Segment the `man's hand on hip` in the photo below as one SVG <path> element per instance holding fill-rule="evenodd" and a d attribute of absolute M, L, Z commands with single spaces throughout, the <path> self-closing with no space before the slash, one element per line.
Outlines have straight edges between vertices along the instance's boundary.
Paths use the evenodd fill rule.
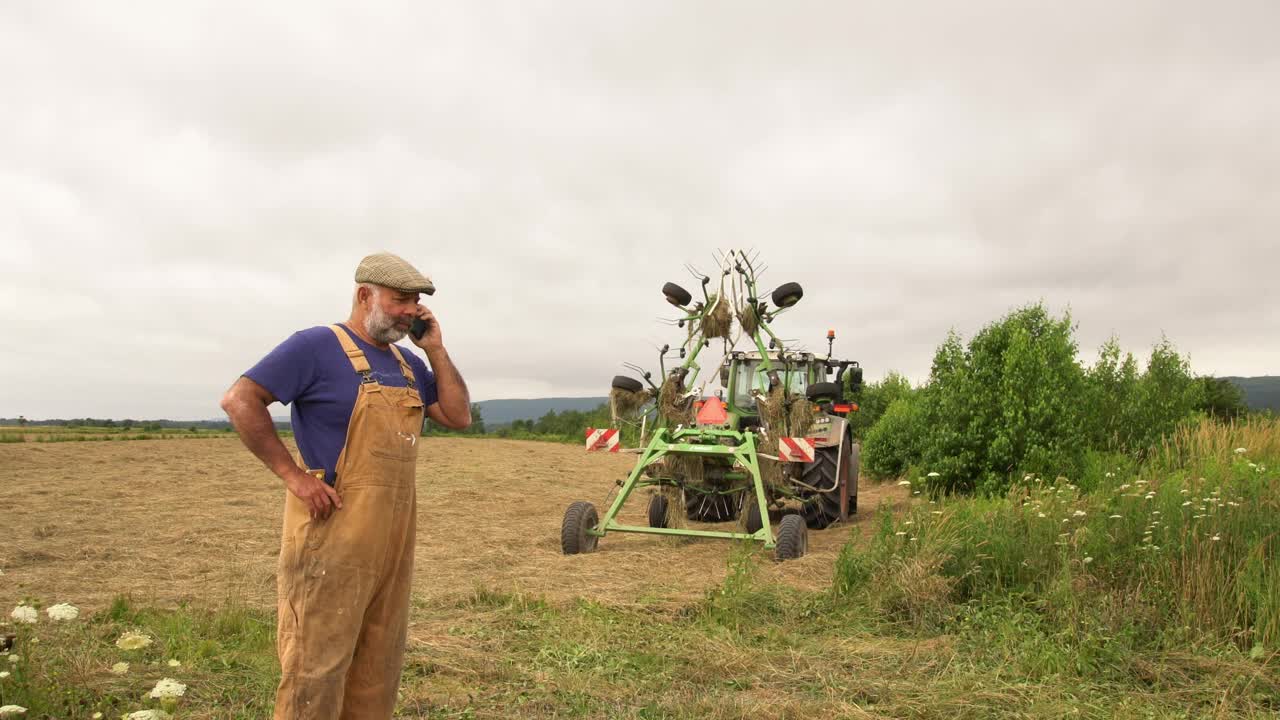
<path fill-rule="evenodd" d="M 320 478 L 313 474 L 298 469 L 284 480 L 289 491 L 306 505 L 313 519 L 327 519 L 334 509 L 341 509 L 342 505 L 341 499 L 337 492 Z"/>

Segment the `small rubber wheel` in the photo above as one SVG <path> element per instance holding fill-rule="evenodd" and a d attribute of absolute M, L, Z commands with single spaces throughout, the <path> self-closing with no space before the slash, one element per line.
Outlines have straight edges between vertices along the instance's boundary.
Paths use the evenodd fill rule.
<path fill-rule="evenodd" d="M 745 532 L 749 534 L 753 534 L 762 528 L 763 524 L 759 509 L 758 500 L 754 492 L 747 491 L 744 495 L 744 509 L 745 517 L 744 522 Z"/>
<path fill-rule="evenodd" d="M 582 501 L 576 501 L 570 505 L 566 511 L 562 522 L 561 535 L 562 552 L 567 555 L 593 552 L 596 548 L 598 541 L 598 537 L 589 533 L 598 523 L 598 516 L 593 503 Z"/>
<path fill-rule="evenodd" d="M 648 506 L 648 523 L 651 528 L 667 528 L 668 499 L 663 495 L 659 494 L 654 494 L 650 499 Z"/>
<path fill-rule="evenodd" d="M 800 558 L 807 552 L 807 528 L 803 516 L 794 514 L 784 516 L 780 522 L 775 552 L 776 560 L 781 561 Z"/>
<path fill-rule="evenodd" d="M 630 392 L 637 392 L 643 390 L 643 384 L 639 381 L 628 376 L 614 376 L 611 385 L 612 388 L 618 389 Z"/>
<path fill-rule="evenodd" d="M 842 393 L 842 388 L 838 383 L 830 382 L 819 382 L 809 385 L 806 389 L 806 397 L 811 400 L 826 399 L 833 401 L 841 399 Z"/>
<path fill-rule="evenodd" d="M 788 282 L 779 286 L 772 292 L 771 297 L 773 302 L 777 307 L 782 308 L 790 307 L 796 304 L 803 296 L 803 290 L 799 283 L 793 282 Z"/>
<path fill-rule="evenodd" d="M 682 307 L 688 305 L 692 300 L 692 296 L 687 290 L 674 283 L 668 282 L 664 284 L 662 291 L 668 302 L 674 305 Z"/>

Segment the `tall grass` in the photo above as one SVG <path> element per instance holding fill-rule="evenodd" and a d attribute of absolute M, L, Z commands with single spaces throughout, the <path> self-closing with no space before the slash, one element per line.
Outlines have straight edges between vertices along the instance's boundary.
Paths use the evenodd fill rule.
<path fill-rule="evenodd" d="M 947 623 L 963 615 L 963 607 L 1015 601 L 1033 607 L 1038 616 L 1055 627 L 1081 631 L 1091 628 L 1126 637 L 1136 645 L 1152 648 L 1177 647 L 1191 639 L 1231 645 L 1245 652 L 1266 653 L 1280 648 L 1280 513 L 1280 421 L 1256 419 L 1225 426 L 1209 420 L 1178 430 L 1143 467 L 1126 466 L 1124 458 L 1095 455 L 1089 463 L 1103 472 L 1088 494 L 1064 480 L 1028 476 L 1004 497 L 984 499 L 933 499 L 900 516 L 883 515 L 868 550 L 846 547 L 837 563 L 836 592 L 844 596 L 871 595 L 892 614 L 914 624 Z"/>

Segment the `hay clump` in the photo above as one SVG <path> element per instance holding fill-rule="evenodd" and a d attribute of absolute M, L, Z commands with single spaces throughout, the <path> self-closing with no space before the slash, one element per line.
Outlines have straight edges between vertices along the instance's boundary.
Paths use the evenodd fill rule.
<path fill-rule="evenodd" d="M 710 296 L 709 301 L 710 310 L 703 315 L 701 322 L 701 327 L 704 338 L 720 338 L 729 339 L 732 323 L 733 315 L 728 302 L 720 296 Z"/>
<path fill-rule="evenodd" d="M 794 397 L 788 415 L 788 424 L 791 437 L 805 437 L 813 425 L 816 418 L 816 412 L 813 404 L 803 397 Z"/>
<path fill-rule="evenodd" d="M 770 389 L 766 395 L 757 395 L 756 402 L 761 423 L 772 438 L 776 438 L 786 436 L 786 429 L 785 425 L 786 415 L 784 403 L 785 399 L 783 386 L 779 385 Z"/>
<path fill-rule="evenodd" d="M 665 498 L 666 506 L 665 527 L 679 529 L 686 527 L 684 497 L 682 489 L 678 485 L 668 484 L 662 484 L 656 493 Z"/>
<path fill-rule="evenodd" d="M 748 303 L 743 303 L 739 308 L 737 312 L 737 318 L 744 334 L 748 336 L 754 337 L 759 329 L 759 324 L 758 310 L 756 306 Z"/>
<path fill-rule="evenodd" d="M 627 417 L 632 417 L 652 399 L 652 393 L 648 390 L 631 391 L 615 387 L 611 389 L 609 397 L 610 401 L 611 413 L 614 418 Z"/>
<path fill-rule="evenodd" d="M 692 425 L 695 417 L 693 410 L 693 398 L 684 396 L 683 384 L 673 378 L 669 377 L 663 382 L 658 395 L 658 409 L 661 416 L 670 426 L 681 425 L 687 426 Z"/>

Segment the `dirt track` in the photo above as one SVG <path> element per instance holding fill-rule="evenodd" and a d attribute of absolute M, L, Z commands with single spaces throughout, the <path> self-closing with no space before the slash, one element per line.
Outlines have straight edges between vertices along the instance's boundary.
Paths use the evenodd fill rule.
<path fill-rule="evenodd" d="M 69 602 L 88 608 L 100 608 L 118 594 L 131 594 L 138 601 L 163 605 L 214 602 L 230 597 L 266 607 L 274 602 L 274 572 L 283 488 L 235 439 L 0 444 L 0 511 L 5 532 L 0 548 L 0 601 L 11 606 L 28 595 L 46 604 Z M 731 543 L 620 534 L 606 536 L 595 554 L 567 557 L 560 553 L 558 533 L 563 510 L 572 500 L 585 499 L 602 506 L 616 479 L 624 478 L 635 457 L 589 453 L 576 446 L 518 441 L 426 438 L 422 444 L 419 471 L 419 533 L 415 592 L 419 602 L 435 603 L 471 593 L 477 588 L 528 593 L 559 601 L 580 596 L 611 604 L 684 602 L 723 579 Z M 897 486 L 863 486 L 857 521 L 810 534 L 810 553 L 800 561 L 767 565 L 764 573 L 797 587 L 826 587 L 838 549 L 881 503 L 905 504 L 907 495 Z M 636 495 L 623 510 L 623 522 L 644 524 L 644 496 Z"/>

